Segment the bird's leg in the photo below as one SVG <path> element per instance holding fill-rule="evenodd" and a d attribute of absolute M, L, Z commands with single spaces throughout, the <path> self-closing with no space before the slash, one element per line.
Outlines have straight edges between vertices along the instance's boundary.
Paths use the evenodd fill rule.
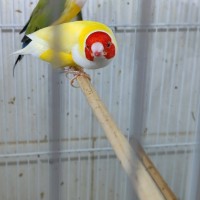
<path fill-rule="evenodd" d="M 71 80 L 70 78 L 70 82 L 71 86 L 75 87 L 77 87 L 75 88 L 79 87 L 74 85 L 74 81 L 80 76 L 83 76 L 89 79 L 90 80 L 91 80 L 90 76 L 86 73 L 85 73 L 81 67 L 65 67 L 64 69 L 64 73 L 67 75 L 65 76 L 69 78 L 68 75 L 71 74 L 74 76 Z"/>

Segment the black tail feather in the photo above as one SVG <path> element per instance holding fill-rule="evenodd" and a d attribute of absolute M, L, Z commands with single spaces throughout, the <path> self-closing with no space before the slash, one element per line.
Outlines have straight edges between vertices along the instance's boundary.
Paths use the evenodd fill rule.
<path fill-rule="evenodd" d="M 28 45 L 31 41 L 30 37 L 29 39 L 25 34 L 21 41 L 23 44 L 22 46 L 23 48 Z M 13 67 L 13 76 L 14 78 L 14 74 L 16 66 L 17 65 L 19 61 L 21 61 L 24 55 L 19 55 L 17 58 Z M 27 28 L 30 22 L 32 16 L 31 16 L 28 21 L 20 32 L 20 34 L 26 31 Z"/>
<path fill-rule="evenodd" d="M 26 47 L 32 40 L 28 37 L 25 35 L 24 36 L 21 41 L 22 43 L 22 48 Z"/>
<path fill-rule="evenodd" d="M 15 68 L 18 62 L 21 61 L 24 55 L 19 55 L 17 58 L 13 67 L 13 76 L 14 78 L 14 74 Z"/>
<path fill-rule="evenodd" d="M 23 36 L 25 37 L 23 37 L 21 42 L 23 43 L 22 46 L 22 48 L 26 47 L 32 40 L 25 35 Z M 19 55 L 17 58 L 13 67 L 13 76 L 14 78 L 14 74 L 15 68 L 19 61 L 21 61 L 24 56 L 25 55 Z"/>

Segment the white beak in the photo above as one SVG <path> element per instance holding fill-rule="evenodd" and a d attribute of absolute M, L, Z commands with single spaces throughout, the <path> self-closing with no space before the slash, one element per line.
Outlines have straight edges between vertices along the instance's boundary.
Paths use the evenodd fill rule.
<path fill-rule="evenodd" d="M 91 48 L 93 55 L 93 56 L 98 57 L 103 56 L 103 52 L 104 48 L 102 44 L 103 43 L 98 42 L 94 42 L 96 43 L 92 44 Z"/>

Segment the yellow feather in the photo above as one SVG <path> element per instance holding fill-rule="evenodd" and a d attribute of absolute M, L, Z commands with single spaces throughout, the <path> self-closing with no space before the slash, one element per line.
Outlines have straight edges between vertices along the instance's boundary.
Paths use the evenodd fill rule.
<path fill-rule="evenodd" d="M 60 18 L 53 23 L 53 25 L 56 25 L 64 23 L 72 20 L 74 17 L 75 15 L 76 17 L 77 13 L 79 13 L 81 9 L 81 7 L 74 2 L 70 2 L 68 6 L 66 5 L 65 4 L 65 9 Z"/>
<path fill-rule="evenodd" d="M 77 66 L 75 62 L 73 61 L 72 56 L 73 55 L 62 52 L 56 52 L 51 49 L 50 49 L 46 51 L 41 54 L 39 58 L 50 63 L 55 67 L 57 67 L 74 66 L 74 67 Z"/>

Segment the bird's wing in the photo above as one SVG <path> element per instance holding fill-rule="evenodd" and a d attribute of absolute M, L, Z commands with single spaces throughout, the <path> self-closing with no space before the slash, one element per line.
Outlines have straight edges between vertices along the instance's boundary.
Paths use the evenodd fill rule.
<path fill-rule="evenodd" d="M 40 0 L 33 11 L 29 20 L 20 33 L 25 32 L 26 35 L 34 32 L 42 28 L 49 26 L 53 24 L 59 24 L 71 21 L 80 11 L 86 0 L 61 0 L 57 1 L 49 0 Z"/>

